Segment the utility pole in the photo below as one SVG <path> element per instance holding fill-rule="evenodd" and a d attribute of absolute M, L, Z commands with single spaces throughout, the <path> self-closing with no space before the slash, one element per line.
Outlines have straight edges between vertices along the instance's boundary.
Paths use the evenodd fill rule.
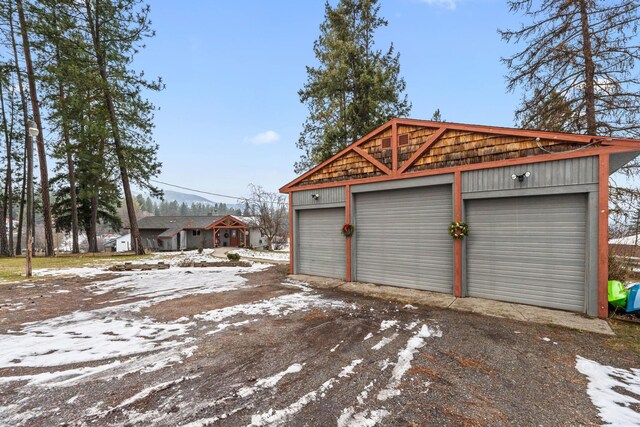
<path fill-rule="evenodd" d="M 34 121 L 30 120 L 28 126 L 28 130 L 30 137 L 26 148 L 27 160 L 27 215 L 26 234 L 27 238 L 26 259 L 26 277 L 32 277 L 33 232 L 33 221 L 34 203 L 33 180 L 33 142 L 35 138 L 39 133 L 38 127 Z"/>

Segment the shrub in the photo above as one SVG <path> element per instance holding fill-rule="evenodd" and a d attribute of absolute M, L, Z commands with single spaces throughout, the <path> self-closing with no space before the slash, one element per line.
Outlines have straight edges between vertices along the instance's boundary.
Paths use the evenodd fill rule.
<path fill-rule="evenodd" d="M 201 245 L 199 248 L 198 246 L 197 252 L 198 250 L 198 254 L 202 254 L 203 252 L 203 248 Z"/>
<path fill-rule="evenodd" d="M 633 264 L 629 258 L 629 257 L 622 256 L 613 254 L 609 254 L 608 262 L 609 272 L 608 280 L 616 280 L 620 281 L 624 283 L 628 280 L 632 278 L 633 273 Z"/>
<path fill-rule="evenodd" d="M 241 257 L 239 254 L 235 253 L 227 253 L 227 258 L 232 261 L 239 261 Z"/>

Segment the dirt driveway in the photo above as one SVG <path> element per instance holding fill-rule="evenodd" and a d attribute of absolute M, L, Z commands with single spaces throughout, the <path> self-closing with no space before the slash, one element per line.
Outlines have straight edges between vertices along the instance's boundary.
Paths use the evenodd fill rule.
<path fill-rule="evenodd" d="M 255 264 L 250 267 L 172 268 L 168 270 L 112 274 L 96 271 L 79 272 L 85 277 L 39 279 L 33 283 L 0 287 L 0 424 L 8 426 L 99 425 L 222 426 L 253 425 L 331 426 L 460 425 L 599 425 L 606 421 L 640 422 L 640 359 L 637 354 L 610 349 L 606 337 L 562 329 L 456 312 L 398 304 L 327 290 L 317 290 L 286 278 L 286 267 Z"/>

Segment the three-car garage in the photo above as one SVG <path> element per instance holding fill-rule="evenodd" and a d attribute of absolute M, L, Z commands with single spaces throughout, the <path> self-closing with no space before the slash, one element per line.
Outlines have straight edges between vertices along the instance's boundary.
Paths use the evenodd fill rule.
<path fill-rule="evenodd" d="M 404 120 L 397 119 L 384 126 L 280 189 L 290 194 L 292 251 L 291 272 L 346 280 L 452 294 L 457 297 L 475 297 L 572 311 L 597 316 L 606 316 L 608 176 L 636 156 L 640 141 L 633 141 L 634 146 L 595 147 L 586 136 Z M 468 233 L 459 236 L 452 232 L 455 224 L 463 224 Z M 342 235 L 344 225 L 354 228 L 353 235 Z"/>

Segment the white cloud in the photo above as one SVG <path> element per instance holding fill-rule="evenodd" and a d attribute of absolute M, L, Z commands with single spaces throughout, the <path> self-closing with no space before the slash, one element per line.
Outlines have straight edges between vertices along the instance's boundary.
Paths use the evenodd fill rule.
<path fill-rule="evenodd" d="M 276 142 L 280 139 L 280 135 L 276 132 L 272 130 L 267 130 L 267 131 L 259 133 L 251 137 L 246 139 L 249 142 L 255 144 L 267 144 Z"/>
<path fill-rule="evenodd" d="M 455 10 L 458 2 L 460 0 L 422 0 L 420 1 L 429 5 L 445 8 L 451 10 Z"/>

